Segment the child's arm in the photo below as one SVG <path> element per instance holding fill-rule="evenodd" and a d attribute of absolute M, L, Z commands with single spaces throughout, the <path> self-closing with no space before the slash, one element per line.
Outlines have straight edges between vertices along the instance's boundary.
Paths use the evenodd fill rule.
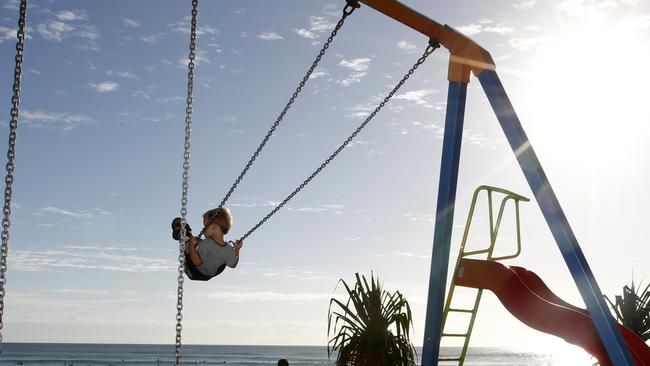
<path fill-rule="evenodd" d="M 226 259 L 226 263 L 229 267 L 234 268 L 236 267 L 239 261 L 239 256 L 240 250 L 243 245 L 243 241 L 239 240 L 237 240 L 234 246 L 233 250 L 229 256 L 230 257 Z"/>
<path fill-rule="evenodd" d="M 235 256 L 239 257 L 240 250 L 243 245 L 243 241 L 241 240 L 237 240 L 234 247 Z"/>
<path fill-rule="evenodd" d="M 196 248 L 199 241 L 197 237 L 191 237 L 188 243 L 189 245 L 189 250 L 190 258 L 192 262 L 195 266 L 199 266 L 203 264 L 203 262 Z"/>

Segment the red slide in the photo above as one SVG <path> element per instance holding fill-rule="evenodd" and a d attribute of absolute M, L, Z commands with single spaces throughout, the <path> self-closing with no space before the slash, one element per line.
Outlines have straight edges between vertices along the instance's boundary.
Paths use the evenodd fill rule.
<path fill-rule="evenodd" d="M 460 286 L 491 290 L 495 294 L 510 313 L 527 325 L 540 331 L 558 336 L 570 343 L 581 347 L 598 359 L 601 366 L 611 366 L 612 364 L 599 338 L 587 311 L 567 303 L 553 293 L 536 274 L 520 267 L 508 267 L 498 262 L 466 259 L 462 259 L 456 280 L 456 284 Z M 634 333 L 620 324 L 619 329 L 635 361 L 637 366 L 650 366 L 650 347 Z"/>

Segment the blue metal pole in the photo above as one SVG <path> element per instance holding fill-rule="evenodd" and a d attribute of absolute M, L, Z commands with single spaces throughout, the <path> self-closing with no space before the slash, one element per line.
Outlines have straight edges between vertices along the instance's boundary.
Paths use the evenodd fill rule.
<path fill-rule="evenodd" d="M 427 305 L 422 360 L 422 366 L 438 365 L 441 331 L 441 322 L 444 304 L 450 249 L 459 164 L 462 136 L 467 88 L 467 83 L 449 82 L 446 117 L 442 153 L 441 170 L 440 174 L 436 215 Z"/>
<path fill-rule="evenodd" d="M 514 152 L 526 178 L 577 286 L 592 318 L 595 327 L 614 366 L 631 366 L 635 364 L 610 312 L 584 255 L 554 192 L 510 102 L 508 97 L 495 71 L 485 70 L 479 75 L 479 79 L 506 136 Z"/>

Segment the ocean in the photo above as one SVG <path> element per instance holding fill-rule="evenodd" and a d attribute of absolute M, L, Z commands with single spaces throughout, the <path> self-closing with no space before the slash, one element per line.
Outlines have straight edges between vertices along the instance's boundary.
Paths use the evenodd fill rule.
<path fill-rule="evenodd" d="M 174 365 L 174 345 L 125 345 L 103 344 L 63 344 L 41 343 L 3 343 L 0 355 L 0 365 L 79 366 L 109 366 Z M 183 345 L 182 365 L 200 365 L 275 366 L 280 358 L 287 358 L 291 366 L 309 366 L 332 365 L 327 356 L 326 347 L 306 346 L 227 346 Z M 465 363 L 468 366 L 506 365 L 521 366 L 587 366 L 593 364 L 583 354 L 581 359 L 562 359 L 546 354 L 526 352 L 517 352 L 496 348 L 471 348 Z M 441 352 L 445 357 L 458 353 L 457 348 L 443 348 Z M 441 363 L 441 365 L 452 365 L 455 363 Z"/>

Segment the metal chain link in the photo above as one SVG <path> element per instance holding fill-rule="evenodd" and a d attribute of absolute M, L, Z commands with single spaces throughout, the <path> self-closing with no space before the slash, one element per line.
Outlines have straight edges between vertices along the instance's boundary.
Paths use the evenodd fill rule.
<path fill-rule="evenodd" d="M 341 145 L 303 182 L 277 206 L 244 235 L 239 239 L 244 240 L 263 224 L 298 193 L 336 157 L 361 131 L 375 116 L 419 67 L 423 63 L 434 50 L 440 47 L 439 43 L 435 40 L 431 40 L 428 45 L 423 54 L 396 85 L 373 111 Z"/>
<path fill-rule="evenodd" d="M 256 159 L 261 151 L 277 128 L 292 105 L 297 98 L 312 74 L 336 36 L 338 32 L 343 25 L 347 17 L 353 13 L 355 9 L 359 8 L 358 0 L 348 0 L 342 12 L 342 16 L 338 22 L 325 43 L 320 50 L 317 56 L 289 100 L 260 144 L 247 163 L 242 171 L 218 206 L 218 210 L 223 207 Z"/>
<path fill-rule="evenodd" d="M 11 207 L 14 166 L 19 109 L 22 67 L 24 50 L 25 30 L 27 7 L 27 0 L 21 0 L 19 10 L 15 63 L 13 87 L 12 106 L 10 111 L 11 119 L 9 125 L 9 136 L 6 169 L 4 200 L 1 238 L 2 242 L 0 261 L 0 344 L 3 338 L 2 333 L 4 325 L 3 321 L 4 309 L 4 303 L 7 263 Z"/>
<path fill-rule="evenodd" d="M 189 51 L 187 97 L 185 124 L 183 175 L 181 207 L 181 238 L 179 242 L 179 258 L 178 275 L 176 327 L 175 348 L 175 365 L 179 366 L 181 361 L 181 336 L 182 328 L 183 290 L 185 262 L 185 247 L 189 239 L 186 232 L 186 220 L 188 201 L 189 175 L 190 165 L 191 130 L 192 126 L 193 92 L 194 71 L 196 52 L 196 33 L 198 0 L 192 0 L 191 27 Z"/>

